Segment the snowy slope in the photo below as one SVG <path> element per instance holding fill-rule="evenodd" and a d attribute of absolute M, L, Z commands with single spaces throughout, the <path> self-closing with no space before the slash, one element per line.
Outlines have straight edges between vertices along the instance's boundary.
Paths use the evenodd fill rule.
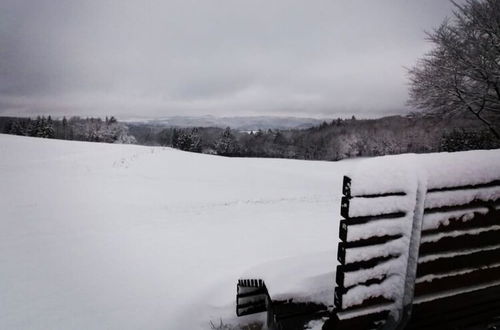
<path fill-rule="evenodd" d="M 355 182 L 364 182 L 353 186 L 353 194 L 390 190 L 404 182 L 401 172 L 413 168 L 425 172 L 428 187 L 438 187 L 466 179 L 455 168 L 469 168 L 467 180 L 482 184 L 500 175 L 500 150 L 418 155 L 390 156 L 358 161 L 324 162 L 246 158 L 228 158 L 183 152 L 167 148 L 62 141 L 0 135 L 0 329 L 210 329 L 209 321 L 217 322 L 221 318 L 227 323 L 245 322 L 249 319 L 235 317 L 235 287 L 237 278 L 251 276 L 264 278 L 274 298 L 293 296 L 296 300 L 309 299 L 330 303 L 333 299 L 334 276 L 342 176 L 349 172 Z M 371 251 L 361 251 L 348 258 L 363 260 Z M 447 219 L 427 219 L 428 225 L 435 225 Z M 441 199 L 425 201 L 431 206 Z M 461 199 L 468 200 L 476 197 L 465 195 Z"/>
<path fill-rule="evenodd" d="M 320 268 L 308 267 L 333 291 L 334 258 L 337 244 L 341 178 L 354 161 L 332 163 L 287 160 L 227 158 L 182 152 L 172 149 L 49 140 L 0 135 L 0 329 L 208 329 L 210 320 L 217 321 L 221 317 L 229 323 L 235 323 L 235 282 L 241 275 L 272 264 L 280 268 L 280 260 L 319 260 Z M 323 264 L 322 256 L 331 256 Z"/>

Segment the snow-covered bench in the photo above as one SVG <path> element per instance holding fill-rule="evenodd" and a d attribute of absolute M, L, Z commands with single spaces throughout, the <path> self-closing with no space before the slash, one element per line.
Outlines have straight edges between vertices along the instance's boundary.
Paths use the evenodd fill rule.
<path fill-rule="evenodd" d="M 335 311 L 324 329 L 370 329 L 384 326 L 390 328 L 423 329 L 464 328 L 480 323 L 494 322 L 500 315 L 500 161 L 496 151 L 409 157 L 410 163 L 384 167 L 383 171 L 354 171 L 352 179 L 345 176 L 341 209 L 340 238 L 338 253 L 339 265 L 336 272 Z"/>
<path fill-rule="evenodd" d="M 338 249 L 337 254 L 338 264 L 335 277 L 334 307 L 308 302 L 273 301 L 263 281 L 239 281 L 236 312 L 241 315 L 268 310 L 268 325 L 277 329 L 301 329 L 308 320 L 327 316 L 323 329 L 367 329 L 386 328 L 428 329 L 459 328 L 491 322 L 500 317 L 500 151 L 478 151 L 464 153 L 383 157 L 362 162 L 344 179 Z"/>

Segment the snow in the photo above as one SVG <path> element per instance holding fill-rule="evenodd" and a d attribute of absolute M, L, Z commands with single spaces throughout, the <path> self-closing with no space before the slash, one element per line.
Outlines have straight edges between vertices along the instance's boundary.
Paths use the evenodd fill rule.
<path fill-rule="evenodd" d="M 357 284 L 363 283 L 371 279 L 381 279 L 385 276 L 404 276 L 403 271 L 404 267 L 406 267 L 406 259 L 403 255 L 389 260 L 376 265 L 373 268 L 363 269 L 357 271 L 349 272 L 345 273 L 344 286 L 349 287 L 353 286 Z M 349 299 L 345 299 L 346 304 L 350 305 Z"/>
<path fill-rule="evenodd" d="M 278 270 L 284 260 L 296 260 L 296 273 L 281 273 L 300 294 L 316 283 L 328 290 L 325 294 L 317 293 L 320 300 L 333 299 L 333 288 L 342 176 L 354 161 L 322 162 L 267 159 L 228 158 L 183 152 L 167 148 L 61 141 L 0 135 L 0 329 L 210 329 L 209 321 L 218 322 L 221 317 L 225 323 L 249 322 L 249 318 L 235 318 L 235 282 L 250 269 L 259 265 L 274 264 Z M 300 274 L 300 264 L 315 255 L 319 265 Z"/>
<path fill-rule="evenodd" d="M 377 236 L 401 234 L 403 239 L 395 244 L 391 242 L 354 250 L 346 253 L 346 260 L 367 260 L 371 257 L 401 254 L 401 256 L 379 264 L 371 268 L 345 274 L 344 287 L 354 286 L 343 297 L 343 308 L 355 306 L 370 297 L 380 296 L 389 297 L 395 301 L 395 306 L 402 306 L 406 277 L 415 275 L 407 274 L 408 256 L 414 254 L 416 259 L 419 244 L 400 245 L 411 241 L 414 211 L 422 212 L 423 206 L 416 206 L 417 192 L 427 208 L 468 204 L 475 200 L 493 201 L 500 198 L 500 191 L 497 186 L 478 190 L 474 189 L 430 192 L 425 196 L 426 190 L 447 187 L 453 187 L 488 183 L 500 179 L 500 151 L 496 151 L 476 151 L 472 152 L 390 156 L 364 160 L 357 163 L 348 175 L 351 179 L 351 196 L 348 213 L 348 217 L 374 216 L 402 211 L 406 216 L 396 219 L 384 220 L 374 220 L 365 224 L 352 225 L 347 228 L 347 240 L 352 241 Z M 488 208 L 470 208 L 466 210 L 443 212 L 426 215 L 422 223 L 422 229 L 436 229 L 442 224 L 448 224 L 451 219 L 470 220 L 477 213 L 483 214 L 488 212 Z M 421 242 L 433 242 L 443 238 L 468 234 L 475 235 L 487 230 L 498 230 L 500 226 L 493 226 L 486 229 L 482 228 L 429 235 L 423 238 Z M 368 286 L 358 285 L 370 279 L 379 279 L 388 276 L 382 283 Z M 417 234 L 421 229 L 419 224 L 415 223 Z M 390 194 L 387 196 L 376 196 L 382 194 Z M 397 253 L 390 249 L 397 248 Z"/>
<path fill-rule="evenodd" d="M 475 216 L 479 215 L 483 215 L 489 212 L 488 208 L 484 207 L 479 207 L 475 208 L 469 208 L 458 211 L 451 211 L 432 213 L 428 214 L 424 214 L 422 229 L 425 230 L 437 229 L 442 225 L 447 227 L 450 223 L 451 219 L 458 220 L 462 222 L 466 222 L 472 220 Z"/>
<path fill-rule="evenodd" d="M 419 304 L 431 301 L 448 297 L 456 295 L 460 293 L 464 293 L 471 292 L 484 289 L 491 287 L 500 285 L 500 281 L 493 281 L 491 282 L 483 283 L 476 285 L 468 286 L 465 288 L 456 289 L 443 291 L 436 294 L 431 294 L 419 296 L 414 299 L 414 304 Z"/>
<path fill-rule="evenodd" d="M 426 168 L 428 177 L 428 189 L 432 189 L 455 186 L 461 186 L 482 184 L 494 181 L 500 179 L 500 152 L 497 150 L 477 150 L 473 151 L 452 153 L 439 153 L 424 155 L 422 157 L 422 165 Z"/>
<path fill-rule="evenodd" d="M 342 304 L 344 309 L 353 306 L 361 304 L 364 301 L 371 298 L 379 297 L 383 297 L 387 299 L 391 299 L 395 300 L 400 298 L 399 297 L 401 282 L 400 278 L 396 276 L 391 276 L 379 284 L 373 284 L 368 286 L 362 285 L 357 286 L 349 290 L 344 296 Z"/>
<path fill-rule="evenodd" d="M 350 319 L 364 315 L 366 315 L 383 311 L 392 310 L 390 309 L 394 307 L 392 303 L 381 303 L 383 304 L 370 305 L 369 307 L 356 309 L 352 310 L 344 311 L 339 312 L 337 316 L 338 316 L 340 320 L 343 320 Z"/>
<path fill-rule="evenodd" d="M 351 191 L 353 196 L 405 191 L 406 196 L 392 196 L 385 205 L 374 205 L 372 201 L 351 201 L 358 215 L 372 208 L 381 213 L 396 211 L 396 200 L 403 201 L 405 217 L 391 220 L 402 224 L 380 222 L 382 230 L 369 225 L 366 231 L 356 229 L 349 234 L 358 238 L 365 237 L 366 232 L 402 231 L 402 238 L 379 245 L 377 249 L 357 248 L 347 250 L 346 261 L 351 262 L 407 252 L 413 208 L 418 179 L 427 178 L 428 188 L 489 182 L 500 177 L 500 151 L 478 151 L 450 154 L 388 156 L 365 160 L 330 162 L 245 158 L 228 158 L 182 152 L 168 148 L 61 141 L 0 135 L 0 329 L 207 329 L 221 319 L 230 324 L 243 323 L 256 319 L 262 320 L 262 314 L 237 319 L 235 313 L 235 288 L 237 279 L 251 277 L 264 279 L 273 298 L 291 298 L 332 304 L 342 178 L 346 172 L 353 180 Z M 393 276 L 379 285 L 361 288 L 343 299 L 346 306 L 375 293 L 392 296 L 401 290 L 406 261 L 398 258 L 381 265 L 379 270 Z M 351 285 L 378 275 L 359 272 L 345 278 Z M 441 217 L 430 222 L 434 225 L 448 220 Z M 465 172 L 456 170 L 468 165 Z"/>
<path fill-rule="evenodd" d="M 333 305 L 335 275 L 333 258 L 336 254 L 336 248 L 331 250 L 310 254 L 303 254 L 295 257 L 291 257 L 260 264 L 247 270 L 242 274 L 241 278 L 258 278 L 264 280 L 270 296 L 275 300 L 285 300 L 292 299 L 296 302 L 311 302 L 320 303 L 326 305 Z"/>
<path fill-rule="evenodd" d="M 408 249 L 409 239 L 406 237 L 402 237 L 397 239 L 389 241 L 385 243 L 374 246 L 359 247 L 346 249 L 346 253 L 345 264 L 368 260 L 379 257 L 396 256 L 401 254 Z"/>
<path fill-rule="evenodd" d="M 500 199 L 500 190 L 497 185 L 496 187 L 483 188 L 479 189 L 461 190 L 451 191 L 435 192 L 431 192 L 427 194 L 425 205 L 426 208 L 435 208 L 439 207 L 448 206 L 464 205 L 472 202 L 475 200 L 490 201 L 494 201 Z"/>
<path fill-rule="evenodd" d="M 500 245 L 491 245 L 493 246 L 488 246 L 480 248 L 468 249 L 463 250 L 459 251 L 448 252 L 438 253 L 427 255 L 419 257 L 418 262 L 420 263 L 424 263 L 436 260 L 442 258 L 452 258 L 454 257 L 468 255 L 479 252 L 497 250 L 495 249 L 500 249 Z"/>
<path fill-rule="evenodd" d="M 483 265 L 483 266 L 475 268 L 469 268 L 461 269 L 457 271 L 449 272 L 447 273 L 431 274 L 420 277 L 416 280 L 416 283 L 432 282 L 433 280 L 456 276 L 471 273 L 480 270 L 498 268 L 500 267 L 500 263 L 495 263 L 493 264 Z"/>
<path fill-rule="evenodd" d="M 417 155 L 410 154 L 405 155 L 376 157 L 378 158 L 365 159 L 356 163 L 346 174 L 352 179 L 351 192 L 352 196 L 373 195 L 372 194 L 410 192 L 416 190 L 416 183 L 415 178 L 416 172 L 415 167 L 419 159 Z"/>
<path fill-rule="evenodd" d="M 348 231 L 349 240 L 363 239 L 373 236 L 395 235 L 399 234 L 404 238 L 396 243 L 400 256 L 379 264 L 372 268 L 346 273 L 344 281 L 344 287 L 356 286 L 347 291 L 342 300 L 342 307 L 347 308 L 357 305 L 371 297 L 381 296 L 392 299 L 397 307 L 402 305 L 407 270 L 410 240 L 412 233 L 413 219 L 416 208 L 417 193 L 419 185 L 425 186 L 425 177 L 418 166 L 419 157 L 415 155 L 404 155 L 396 157 L 391 156 L 359 161 L 349 175 L 351 179 L 351 191 L 353 196 L 374 195 L 385 193 L 404 193 L 404 195 L 376 197 L 355 197 L 350 200 L 349 211 L 349 216 L 373 216 L 398 212 L 402 212 L 404 216 L 396 219 L 382 220 L 376 220 L 363 224 L 349 226 Z M 387 245 L 380 244 L 371 247 L 370 253 L 382 256 L 394 255 L 394 251 L 387 251 Z M 386 278 L 379 284 L 374 284 L 369 286 L 359 285 L 371 279 L 379 279 Z M 400 246 L 402 242 L 408 243 L 404 246 Z"/>
<path fill-rule="evenodd" d="M 500 225 L 495 225 L 488 227 L 481 227 L 465 230 L 456 230 L 448 232 L 442 232 L 425 236 L 421 238 L 421 243 L 425 243 L 436 242 L 444 238 L 457 237 L 467 235 L 478 235 L 484 232 L 493 231 L 500 231 Z"/>
<path fill-rule="evenodd" d="M 328 320 L 326 319 L 328 318 L 324 317 L 323 318 L 319 320 L 315 320 L 309 321 L 306 325 L 304 329 L 307 330 L 322 330 L 323 324 Z"/>
<path fill-rule="evenodd" d="M 378 220 L 369 222 L 365 224 L 359 225 L 352 225 L 348 227 L 347 238 L 347 242 L 354 241 L 365 239 L 372 237 L 379 237 L 387 235 L 398 235 L 403 233 L 407 228 L 407 223 L 405 223 L 408 219 L 391 219 L 387 220 Z"/>
<path fill-rule="evenodd" d="M 407 196 L 389 196 L 381 198 L 354 198 L 350 200 L 349 211 L 349 217 L 374 216 L 393 213 L 404 212 L 414 206 L 414 202 L 411 197 Z M 380 201 L 383 200 L 383 203 Z"/>

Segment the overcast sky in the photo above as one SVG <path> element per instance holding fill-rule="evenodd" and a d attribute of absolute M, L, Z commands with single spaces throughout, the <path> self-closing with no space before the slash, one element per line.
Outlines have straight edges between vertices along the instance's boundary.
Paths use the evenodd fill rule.
<path fill-rule="evenodd" d="M 405 66 L 409 67 L 430 48 L 423 31 L 433 28 L 451 13 L 451 4 L 446 0 L 331 0 L 326 1 L 292 0 L 203 0 L 199 1 L 141 0 L 0 0 L 0 114 L 106 115 L 111 114 L 121 117 L 148 117 L 178 115 L 286 115 L 312 117 L 333 117 L 351 114 L 370 117 L 406 112 L 407 84 Z"/>

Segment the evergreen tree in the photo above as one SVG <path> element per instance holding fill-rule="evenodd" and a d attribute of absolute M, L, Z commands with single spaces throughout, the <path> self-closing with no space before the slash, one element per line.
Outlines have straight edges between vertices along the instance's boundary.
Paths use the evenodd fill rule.
<path fill-rule="evenodd" d="M 197 152 L 201 152 L 202 150 L 202 140 L 200 136 L 197 128 L 193 128 L 191 132 L 191 137 L 190 135 L 191 141 L 190 149 L 189 151 Z"/>
<path fill-rule="evenodd" d="M 238 155 L 240 149 L 239 145 L 236 140 L 229 127 L 227 127 L 223 132 L 215 144 L 215 149 L 217 154 L 225 156 L 234 156 Z"/>

